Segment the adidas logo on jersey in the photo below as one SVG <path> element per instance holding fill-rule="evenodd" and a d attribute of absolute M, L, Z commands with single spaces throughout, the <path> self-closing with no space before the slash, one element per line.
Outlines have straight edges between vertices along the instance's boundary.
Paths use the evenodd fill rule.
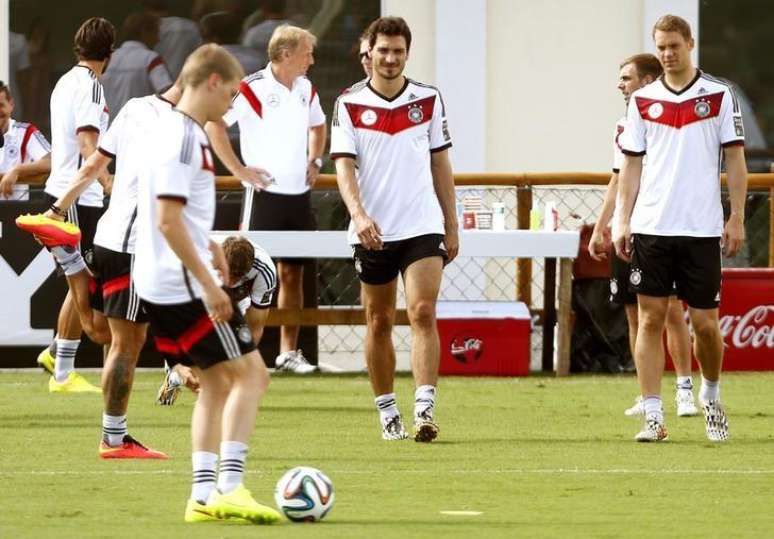
<path fill-rule="evenodd" d="M 415 94 L 411 93 L 410 93 L 408 97 L 408 100 L 414 100 L 418 98 Z"/>
<path fill-rule="evenodd" d="M 698 95 L 700 95 L 708 93 L 708 91 L 703 87 L 701 87 L 698 91 Z"/>

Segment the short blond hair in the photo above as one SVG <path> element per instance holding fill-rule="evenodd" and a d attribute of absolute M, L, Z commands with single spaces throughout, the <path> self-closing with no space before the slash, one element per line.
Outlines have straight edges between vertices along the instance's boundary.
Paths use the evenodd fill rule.
<path fill-rule="evenodd" d="M 690 24 L 684 19 L 675 15 L 668 14 L 659 18 L 654 25 L 651 36 L 655 38 L 656 31 L 669 32 L 679 32 L 687 42 L 692 39 L 692 34 Z"/>
<path fill-rule="evenodd" d="M 243 69 L 237 60 L 224 48 L 215 44 L 206 44 L 201 46 L 188 56 L 182 69 L 180 77 L 183 88 L 196 88 L 212 74 L 217 74 L 225 81 L 240 80 L 244 75 Z"/>
<path fill-rule="evenodd" d="M 267 49 L 269 60 L 274 62 L 280 59 L 283 52 L 294 52 L 303 40 L 309 40 L 314 48 L 317 42 L 316 36 L 307 30 L 287 24 L 283 24 L 275 29 L 270 39 Z"/>

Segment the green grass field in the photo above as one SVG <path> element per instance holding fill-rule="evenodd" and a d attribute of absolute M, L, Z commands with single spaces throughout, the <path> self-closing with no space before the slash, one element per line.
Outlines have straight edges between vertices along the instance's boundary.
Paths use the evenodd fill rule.
<path fill-rule="evenodd" d="M 139 373 L 129 412 L 130 432 L 142 441 L 171 455 L 171 461 L 102 462 L 96 457 L 102 404 L 98 395 L 48 395 L 43 374 L 0 374 L 0 538 L 31 537 L 186 537 L 313 537 L 317 538 L 456 537 L 770 537 L 774 536 L 774 374 L 726 375 L 722 391 L 729 412 L 732 439 L 726 444 L 710 444 L 704 437 L 702 418 L 676 419 L 670 383 L 665 405 L 671 442 L 654 445 L 631 442 L 639 423 L 622 415 L 637 390 L 632 377 L 477 379 L 449 378 L 442 381 L 437 415 L 442 431 L 437 443 L 382 442 L 367 380 L 364 376 L 274 377 L 252 440 L 246 483 L 258 499 L 271 504 L 274 484 L 286 469 L 302 464 L 318 467 L 330 476 L 336 489 L 336 505 L 326 520 L 318 524 L 283 524 L 272 527 L 217 523 L 185 524 L 181 518 L 189 490 L 190 463 L 189 420 L 194 396 L 186 392 L 171 409 L 153 405 L 160 374 Z M 411 413 L 412 379 L 402 377 L 397 388 L 402 411 Z M 443 511 L 473 511 L 479 515 L 448 515 Z"/>

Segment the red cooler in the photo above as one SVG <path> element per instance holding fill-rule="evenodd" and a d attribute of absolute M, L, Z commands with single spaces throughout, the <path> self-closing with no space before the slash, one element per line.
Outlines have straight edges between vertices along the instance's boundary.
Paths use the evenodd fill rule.
<path fill-rule="evenodd" d="M 439 302 L 437 306 L 437 315 L 441 349 L 440 375 L 448 375 L 525 376 L 529 374 L 531 321 L 529 311 L 524 303 L 516 302 Z"/>

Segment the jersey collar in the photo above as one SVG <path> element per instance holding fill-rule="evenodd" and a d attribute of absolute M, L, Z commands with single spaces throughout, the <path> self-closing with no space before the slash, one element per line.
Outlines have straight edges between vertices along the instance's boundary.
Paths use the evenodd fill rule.
<path fill-rule="evenodd" d="M 291 90 L 289 89 L 283 84 L 277 80 L 273 73 L 272 68 L 272 64 L 270 61 L 265 68 L 265 77 L 269 80 L 275 85 L 283 88 L 287 91 L 292 93 L 297 88 L 299 81 L 303 76 L 296 77 L 293 82 Z"/>
<path fill-rule="evenodd" d="M 369 78 L 367 84 L 368 88 L 375 94 L 382 99 L 388 102 L 393 102 L 402 95 L 405 91 L 409 84 L 409 79 L 404 76 L 404 83 L 401 89 L 391 98 L 384 95 L 379 92 L 372 86 L 371 81 L 372 79 Z"/>
<path fill-rule="evenodd" d="M 696 73 L 693 79 L 682 89 L 678 91 L 670 87 L 667 83 L 664 74 L 659 77 L 663 85 L 667 90 L 675 95 L 681 95 L 687 91 L 700 79 L 703 74 L 701 70 L 697 68 Z"/>

